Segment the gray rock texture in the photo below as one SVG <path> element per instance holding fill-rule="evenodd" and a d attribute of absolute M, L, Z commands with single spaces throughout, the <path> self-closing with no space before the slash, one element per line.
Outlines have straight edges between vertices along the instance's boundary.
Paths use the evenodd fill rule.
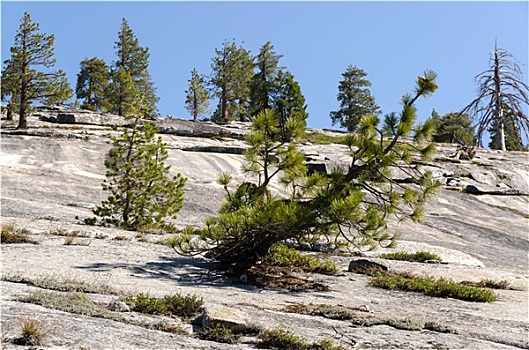
<path fill-rule="evenodd" d="M 0 158 L 2 223 L 12 223 L 27 230 L 39 244 L 3 244 L 0 258 L 2 274 L 0 302 L 3 349 L 20 349 L 9 341 L 20 336 L 20 318 L 26 314 L 46 323 L 50 331 L 45 348 L 56 349 L 254 349 L 256 340 L 243 338 L 243 343 L 231 345 L 201 340 L 196 337 L 196 330 L 185 320 L 109 310 L 126 318 L 120 320 L 99 318 L 59 311 L 20 301 L 21 297 L 50 290 L 8 281 L 10 277 L 72 279 L 95 285 L 111 285 L 120 295 L 86 294 L 98 305 L 109 306 L 117 297 L 138 293 L 160 297 L 178 292 L 183 294 L 194 293 L 203 296 L 209 320 L 226 321 L 241 326 L 256 326 L 269 329 L 282 328 L 311 341 L 327 338 L 350 349 L 529 349 L 528 303 L 529 161 L 527 153 L 501 152 L 479 149 L 472 161 L 450 159 L 456 146 L 439 144 L 436 159 L 421 167 L 432 170 L 447 185 L 427 204 L 423 224 L 390 222 L 390 230 L 403 234 L 397 248 L 363 252 L 364 258 L 383 264 L 391 271 L 448 278 L 457 281 L 506 280 L 513 289 L 495 291 L 500 301 L 492 303 L 472 303 L 459 300 L 433 298 L 414 293 L 388 291 L 371 287 L 368 276 L 347 272 L 353 256 L 326 254 L 343 272 L 337 276 L 291 273 L 329 287 L 329 291 L 294 292 L 256 287 L 213 271 L 212 264 L 202 257 L 183 257 L 158 242 L 167 236 L 158 232 L 141 234 L 118 229 L 83 225 L 81 220 L 92 216 L 91 209 L 105 197 L 100 185 L 105 173 L 103 162 L 111 144 L 106 136 L 114 131 L 106 125 L 60 124 L 29 117 L 30 128 L 25 134 L 14 132 L 8 124 L 2 127 Z M 174 133 L 161 134 L 168 147 L 171 170 L 187 177 L 185 204 L 175 223 L 178 227 L 202 225 L 206 217 L 217 213 L 223 198 L 223 188 L 215 182 L 220 171 L 231 172 L 236 182 L 249 180 L 240 168 L 244 161 L 242 154 L 215 152 L 221 149 L 245 149 L 240 138 L 248 129 L 241 123 L 219 127 L 227 132 L 221 137 L 178 136 Z M 454 328 L 458 333 L 442 333 L 429 330 L 409 331 L 388 326 L 354 327 L 351 322 L 286 312 L 285 306 L 324 305 L 351 308 L 360 317 L 375 317 L 381 319 L 427 321 Z M 307 145 L 301 148 L 328 169 L 344 165 L 349 159 L 344 145 Z M 439 255 L 446 264 L 427 264 L 379 259 L 379 253 L 428 251 Z M 55 234 L 62 231 L 83 233 L 81 240 L 90 244 L 65 245 L 65 237 Z M 155 328 L 174 323 L 183 330 L 178 333 L 170 333 Z M 468 193 L 468 186 L 509 192 Z M 62 137 L 53 135 L 78 135 L 83 137 Z M 230 132 L 240 136 L 228 138 Z M 280 184 L 274 184 L 279 194 Z"/>

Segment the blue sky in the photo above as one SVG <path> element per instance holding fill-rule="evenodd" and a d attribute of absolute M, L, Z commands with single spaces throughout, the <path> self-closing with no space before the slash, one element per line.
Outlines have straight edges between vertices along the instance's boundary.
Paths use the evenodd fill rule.
<path fill-rule="evenodd" d="M 361 2 L 353 1 L 331 2 L 220 2 L 149 2 L 1 1 L 1 53 L 3 61 L 9 57 L 9 50 L 24 12 L 29 12 L 34 22 L 39 23 L 42 32 L 55 35 L 56 66 L 67 72 L 71 86 L 75 87 L 80 60 L 96 56 L 110 63 L 116 58 L 114 46 L 123 16 L 127 19 L 141 45 L 150 49 L 150 71 L 160 99 L 158 108 L 161 115 L 190 118 L 184 107 L 185 91 L 193 68 L 204 74 L 210 74 L 211 59 L 224 40 L 234 39 L 255 55 L 267 40 L 274 44 L 276 52 L 284 56 L 279 63 L 293 73 L 306 98 L 309 113 L 308 126 L 316 128 L 331 128 L 329 112 L 338 108 L 337 86 L 348 63 L 366 71 L 372 84 L 371 91 L 384 113 L 400 110 L 400 96 L 413 90 L 415 78 L 428 68 L 438 73 L 439 88 L 434 96 L 417 104 L 420 119 L 426 119 L 434 108 L 441 114 L 460 109 L 476 96 L 475 76 L 486 69 L 496 38 L 500 46 L 516 56 L 521 65 L 526 83 L 528 78 L 528 2 L 418 2 Z"/>

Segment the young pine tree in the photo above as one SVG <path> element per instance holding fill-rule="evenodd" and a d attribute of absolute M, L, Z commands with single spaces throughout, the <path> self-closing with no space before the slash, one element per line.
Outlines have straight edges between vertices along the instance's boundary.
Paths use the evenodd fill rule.
<path fill-rule="evenodd" d="M 185 104 L 188 111 L 193 117 L 193 121 L 198 121 L 198 117 L 206 113 L 209 106 L 209 94 L 205 86 L 205 80 L 204 76 L 200 74 L 194 69 L 192 70 L 191 79 L 187 82 L 189 82 L 189 87 L 186 91 L 186 97 Z"/>
<path fill-rule="evenodd" d="M 130 130 L 126 128 L 120 137 L 112 137 L 113 147 L 109 153 L 105 165 L 107 169 L 106 178 L 102 185 L 104 191 L 109 191 L 109 197 L 93 210 L 94 214 L 100 217 L 102 225 L 113 225 L 129 229 L 136 229 L 145 225 L 155 224 L 165 228 L 172 225 L 166 221 L 168 217 L 175 220 L 177 212 L 182 208 L 184 195 L 183 188 L 186 181 L 180 174 L 171 177 L 169 173 L 171 167 L 164 164 L 168 156 L 165 146 L 160 137 L 156 138 L 157 128 L 144 120 L 141 124 L 139 119 L 135 117 Z"/>
<path fill-rule="evenodd" d="M 347 137 L 351 160 L 343 170 L 338 169 L 327 175 L 315 174 L 307 176 L 303 153 L 296 148 L 295 141 L 303 135 L 304 125 L 302 120 L 290 116 L 285 122 L 285 129 L 291 142 L 286 142 L 281 136 L 278 118 L 272 110 L 265 110 L 253 119 L 253 130 L 245 137 L 249 147 L 245 154 L 247 162 L 243 170 L 254 176 L 255 181 L 242 183 L 230 189 L 231 176 L 222 173 L 218 181 L 226 188 L 226 199 L 218 216 L 207 220 L 205 229 L 195 231 L 189 228 L 169 241 L 176 251 L 186 254 L 206 251 L 212 257 L 223 263 L 246 268 L 265 258 L 273 245 L 287 240 L 312 242 L 323 239 L 336 246 L 346 244 L 354 248 L 371 247 L 394 244 L 399 234 L 389 234 L 387 220 L 391 215 L 401 219 L 419 220 L 426 200 L 440 184 L 431 179 L 431 173 L 423 171 L 412 163 L 412 156 L 418 159 L 431 157 L 435 149 L 430 141 L 434 131 L 434 123 L 430 120 L 421 125 L 416 125 L 416 112 L 413 104 L 420 96 L 428 96 L 436 90 L 435 73 L 427 71 L 424 77 L 418 77 L 414 96 L 404 95 L 403 100 L 403 109 L 399 117 L 385 119 L 386 129 L 395 131 L 389 136 L 378 127 L 379 119 L 373 115 L 361 117 L 357 134 Z M 408 186 L 393 180 L 391 174 L 393 168 L 406 172 L 413 179 L 414 185 Z M 270 185 L 274 179 L 285 187 L 281 195 L 275 194 Z M 410 137 L 413 142 L 402 142 L 402 137 Z"/>

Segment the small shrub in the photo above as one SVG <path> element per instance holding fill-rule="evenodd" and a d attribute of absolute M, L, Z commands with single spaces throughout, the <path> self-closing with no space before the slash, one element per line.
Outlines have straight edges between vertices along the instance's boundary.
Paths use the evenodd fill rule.
<path fill-rule="evenodd" d="M 472 286 L 480 288 L 501 289 L 508 289 L 509 287 L 509 283 L 505 280 L 497 281 L 490 279 L 483 279 L 478 282 L 463 281 L 461 284 Z"/>
<path fill-rule="evenodd" d="M 2 224 L 1 227 L 1 239 L 0 237 L 1 244 L 29 243 L 30 244 L 39 244 L 34 240 L 30 239 L 28 236 L 30 232 L 25 229 L 17 228 L 15 224 L 11 223 L 6 224 Z"/>
<path fill-rule="evenodd" d="M 126 302 L 130 304 L 131 310 L 142 313 L 149 314 L 159 314 L 157 315 L 167 314 L 165 307 L 165 303 L 162 301 L 154 297 L 151 297 L 142 293 L 141 293 L 134 297 L 127 298 Z"/>
<path fill-rule="evenodd" d="M 273 330 L 265 330 L 258 336 L 261 341 L 260 346 L 276 349 L 304 350 L 309 349 L 309 345 L 310 346 L 307 342 L 291 333 L 282 329 L 277 329 Z"/>
<path fill-rule="evenodd" d="M 338 268 L 332 261 L 321 261 L 313 256 L 302 254 L 298 251 L 283 244 L 276 244 L 271 248 L 270 253 L 267 259 L 267 263 L 271 265 L 287 267 L 295 267 L 307 272 L 315 272 L 330 275 L 334 275 L 340 273 Z"/>
<path fill-rule="evenodd" d="M 166 309 L 170 314 L 174 315 L 187 317 L 195 315 L 203 311 L 203 299 L 201 296 L 194 294 L 184 295 L 176 294 L 163 297 L 163 301 Z"/>
<path fill-rule="evenodd" d="M 497 300 L 496 295 L 489 290 L 454 282 L 443 278 L 436 279 L 432 277 L 423 277 L 417 276 L 407 273 L 378 273 L 373 276 L 370 282 L 373 286 L 386 289 L 414 292 L 418 292 L 429 296 L 445 298 L 453 298 L 467 301 L 480 302 L 492 302 Z"/>
<path fill-rule="evenodd" d="M 203 310 L 203 298 L 195 294 L 185 295 L 183 296 L 178 293 L 163 297 L 165 298 L 160 299 L 140 293 L 135 297 L 127 297 L 126 302 L 131 306 L 131 310 L 147 314 L 170 315 L 182 316 L 187 317 L 195 315 Z"/>
<path fill-rule="evenodd" d="M 274 330 L 265 330 L 260 333 L 258 337 L 261 340 L 260 347 L 275 349 L 304 350 L 344 350 L 343 346 L 335 344 L 329 340 L 326 339 L 318 341 L 312 344 L 291 333 L 282 329 L 276 329 Z"/>
<path fill-rule="evenodd" d="M 240 338 L 240 334 L 235 334 L 232 329 L 219 325 L 214 326 L 216 327 L 210 328 L 205 328 L 198 333 L 199 338 L 203 340 L 207 340 L 216 342 L 221 343 L 233 344 L 237 343 L 238 339 Z"/>
<path fill-rule="evenodd" d="M 378 257 L 385 259 L 396 260 L 416 262 L 423 262 L 431 260 L 442 262 L 442 258 L 439 255 L 428 252 L 422 251 L 418 251 L 420 252 L 413 253 L 399 252 L 382 254 Z"/>
<path fill-rule="evenodd" d="M 13 340 L 13 343 L 17 345 L 32 346 L 45 346 L 45 341 L 48 336 L 49 332 L 46 325 L 43 321 L 39 321 L 32 317 L 24 316 L 21 321 L 21 336 Z"/>

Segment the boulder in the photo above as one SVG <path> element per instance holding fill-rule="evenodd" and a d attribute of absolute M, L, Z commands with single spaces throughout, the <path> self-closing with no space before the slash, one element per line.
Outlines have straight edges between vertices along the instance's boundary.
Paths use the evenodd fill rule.
<path fill-rule="evenodd" d="M 388 267 L 382 264 L 366 259 L 355 259 L 350 262 L 348 269 L 349 272 L 371 275 L 375 272 L 384 271 L 388 271 Z"/>
<path fill-rule="evenodd" d="M 223 305 L 213 304 L 209 304 L 203 314 L 196 318 L 195 323 L 200 322 L 202 327 L 209 328 L 214 328 L 220 326 L 231 330 L 235 332 L 239 332 L 243 333 L 249 327 L 248 323 L 249 319 L 248 315 L 240 310 Z"/>
<path fill-rule="evenodd" d="M 481 195 L 502 195 L 509 196 L 526 195 L 526 194 L 516 189 L 501 187 L 479 186 L 473 185 L 467 185 L 465 188 L 465 192 L 470 194 Z"/>

